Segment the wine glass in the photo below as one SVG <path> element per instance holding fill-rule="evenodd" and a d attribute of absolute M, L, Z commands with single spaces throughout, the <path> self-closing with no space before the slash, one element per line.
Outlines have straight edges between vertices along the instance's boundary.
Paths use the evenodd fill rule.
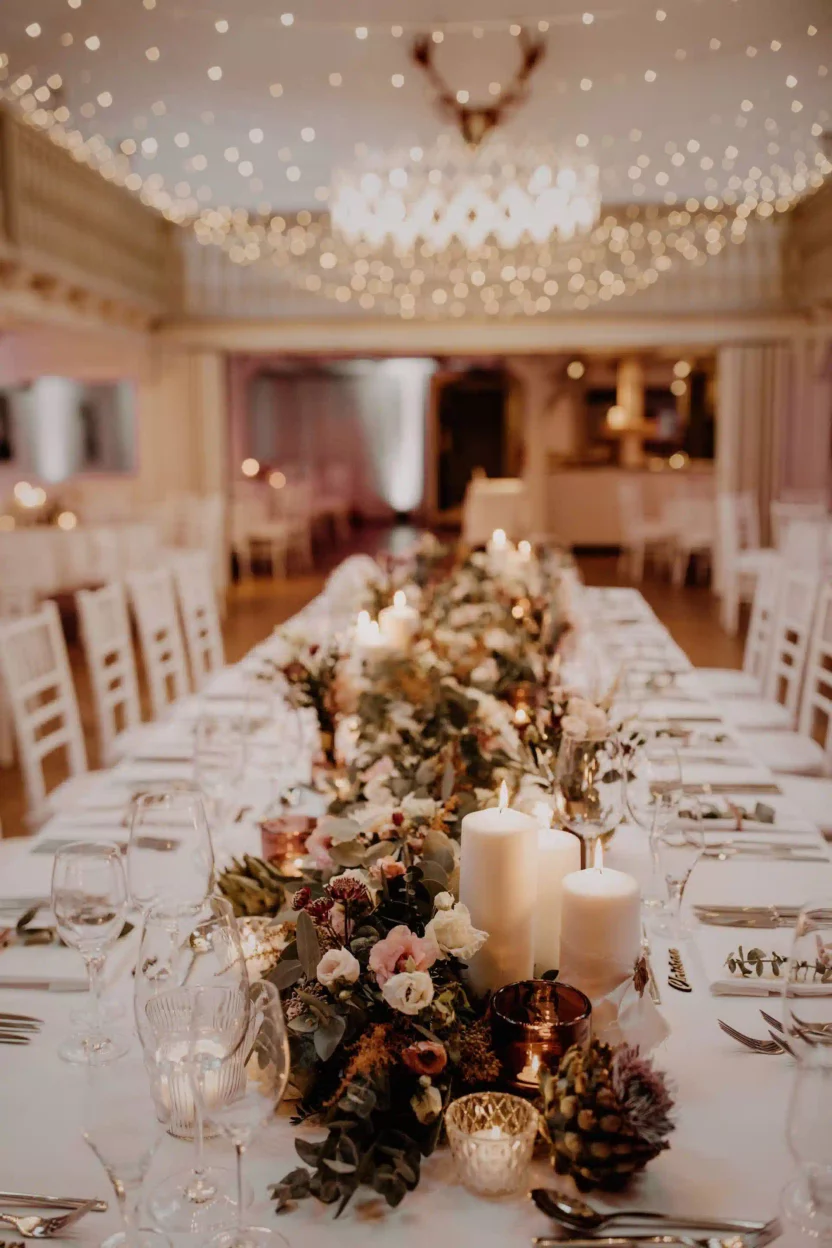
<path fill-rule="evenodd" d="M 564 827 L 581 838 L 583 866 L 593 861 L 594 844 L 599 838 L 608 839 L 622 820 L 624 813 L 623 757 L 616 734 L 573 736 L 564 731 L 555 765 L 555 793 L 556 807 Z"/>
<path fill-rule="evenodd" d="M 114 1189 L 124 1228 L 105 1239 L 101 1248 L 170 1248 L 170 1240 L 160 1232 L 138 1228 L 138 1207 L 142 1186 L 162 1134 L 158 1106 L 158 1088 L 152 1097 L 147 1068 L 138 1056 L 130 1055 L 110 1062 L 94 1062 L 89 1066 L 83 1113 L 83 1137 L 106 1171 Z"/>
<path fill-rule="evenodd" d="M 239 784 L 245 767 L 246 749 L 247 716 L 240 717 L 216 715 L 201 715 L 197 721 L 195 729 L 194 762 L 194 778 L 210 809 L 211 824 L 217 829 L 222 826 L 226 800 L 235 785 Z"/>
<path fill-rule="evenodd" d="M 241 1050 L 249 1019 L 249 986 L 242 946 L 231 906 L 222 899 L 211 897 L 199 907 L 152 907 L 145 919 L 136 974 L 134 999 L 137 1027 L 146 1061 L 157 1073 L 163 1101 L 169 1112 L 169 1132 L 195 1141 L 195 1163 L 190 1170 L 173 1175 L 151 1194 L 150 1207 L 156 1223 L 165 1229 L 195 1233 L 210 1231 L 227 1221 L 233 1206 L 233 1176 L 226 1170 L 205 1166 L 202 1105 L 228 1096 L 233 1089 L 225 1082 L 232 1065 L 227 1061 Z"/>
<path fill-rule="evenodd" d="M 291 805 L 299 787 L 310 779 L 311 750 L 306 750 L 308 760 L 304 769 L 305 743 L 301 711 L 277 695 L 272 703 L 272 715 L 268 722 L 261 722 L 249 738 L 247 744 L 248 778 L 263 785 L 267 793 L 266 801 L 268 812 L 278 803 Z"/>
<path fill-rule="evenodd" d="M 635 749 L 631 766 L 628 770 L 626 795 L 629 812 L 636 823 L 651 835 L 669 824 L 674 817 L 683 796 L 682 768 L 677 748 L 661 737 L 653 736 Z"/>
<path fill-rule="evenodd" d="M 214 854 L 202 797 L 196 789 L 171 789 L 160 786 L 143 793 L 133 805 L 126 860 L 128 881 L 132 902 L 144 912 L 154 905 L 180 906 L 200 905 L 210 893 L 214 883 Z"/>
<path fill-rule="evenodd" d="M 781 1207 L 785 1219 L 809 1237 L 828 1242 L 832 1236 L 832 1132 L 829 1125 L 832 1120 L 832 1067 L 799 1064 L 796 1070 L 788 1109 L 786 1131 L 789 1150 L 798 1167 L 798 1174 L 785 1188 L 781 1196 Z"/>
<path fill-rule="evenodd" d="M 124 1050 L 124 1045 L 105 1034 L 101 1007 L 101 978 L 107 955 L 122 931 L 127 905 L 127 887 L 119 847 L 107 842 L 76 842 L 59 848 L 54 858 L 51 888 L 51 904 L 59 934 L 66 944 L 78 950 L 83 957 L 88 977 L 91 1001 L 87 1032 L 63 1042 L 57 1051 L 63 1060 L 75 1063 L 112 1059 Z"/>
<path fill-rule="evenodd" d="M 682 902 L 689 878 L 705 847 L 704 833 L 701 817 L 701 808 L 697 802 L 692 801 L 684 819 L 676 819 L 665 827 L 656 829 L 651 836 L 651 844 L 660 877 L 664 879 L 667 892 L 667 900 L 664 910 L 665 918 L 657 923 L 657 931 L 666 933 L 676 940 L 684 934 L 681 916 Z"/>
<path fill-rule="evenodd" d="M 286 1244 L 284 1237 L 271 1228 L 246 1226 L 243 1214 L 243 1155 L 261 1128 L 272 1118 L 284 1095 L 290 1071 L 290 1054 L 288 1036 L 278 990 L 269 981 L 258 981 L 251 989 L 251 1019 L 244 1047 L 245 1063 L 239 1079 L 229 1078 L 229 1085 L 234 1080 L 234 1093 L 227 1098 L 205 1106 L 206 1119 L 231 1141 L 236 1151 L 238 1188 L 236 1228 L 221 1231 L 210 1242 L 211 1248 L 268 1248 L 275 1244 Z"/>
<path fill-rule="evenodd" d="M 794 1055 L 801 1064 L 832 1069 L 832 899 L 809 902 L 802 907 L 795 926 L 788 963 L 781 971 L 783 978 L 783 1023 Z"/>

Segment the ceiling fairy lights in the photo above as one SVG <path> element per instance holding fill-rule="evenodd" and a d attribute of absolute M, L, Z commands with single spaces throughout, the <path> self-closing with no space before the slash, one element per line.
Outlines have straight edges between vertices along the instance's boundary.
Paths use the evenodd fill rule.
<path fill-rule="evenodd" d="M 193 3 L 175 5 L 143 0 L 127 43 L 83 4 L 70 3 L 59 20 L 46 0 L 5 0 L 0 32 L 0 91 L 27 123 L 173 221 L 192 228 L 201 243 L 220 246 L 237 265 L 265 264 L 300 288 L 364 310 L 412 316 L 535 315 L 565 307 L 584 308 L 644 289 L 675 265 L 701 265 L 731 242 L 742 242 L 751 221 L 781 216 L 832 173 L 825 137 L 831 122 L 824 93 L 832 57 L 832 14 L 815 0 L 769 7 L 771 22 L 764 28 L 734 0 L 699 0 L 695 22 L 685 22 L 686 4 L 634 12 L 625 7 L 423 24 L 410 17 L 390 22 L 319 20 L 288 12 L 264 14 Z M 444 66 L 452 104 L 471 113 L 499 101 L 511 79 L 512 51 L 527 35 L 548 37 L 551 49 L 539 91 L 559 135 L 544 159 L 530 165 L 524 156 L 549 125 L 538 116 L 525 135 L 512 129 L 491 174 L 528 197 L 494 217 L 499 192 L 488 193 L 479 212 L 454 199 L 452 176 L 438 202 L 427 176 L 442 158 L 422 84 L 406 61 L 407 47 L 421 34 Z M 422 127 L 403 150 L 374 137 L 361 92 L 374 83 Z M 246 106 L 229 109 L 229 92 L 241 91 L 241 56 L 269 40 L 277 51 L 261 77 L 245 72 Z M 321 89 L 340 109 L 310 107 L 308 66 L 299 81 L 290 64 L 303 47 L 320 67 Z M 711 77 L 685 122 L 674 111 L 679 75 L 696 70 Z M 186 23 L 203 60 L 183 86 L 175 57 Z M 365 133 L 353 134 L 355 162 L 343 160 L 351 103 Z M 616 46 L 614 64 L 600 65 L 593 50 L 606 33 Z M 490 55 L 477 85 L 478 47 Z M 130 106 L 121 77 L 131 77 Z M 129 75 L 119 67 L 133 53 Z"/>

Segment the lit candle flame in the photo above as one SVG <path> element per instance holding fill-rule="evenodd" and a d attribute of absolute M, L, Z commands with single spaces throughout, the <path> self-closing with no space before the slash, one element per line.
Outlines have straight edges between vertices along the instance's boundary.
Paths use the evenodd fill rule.
<path fill-rule="evenodd" d="M 525 540 L 521 540 L 518 545 L 518 550 L 524 557 L 528 557 L 531 553 L 531 545 L 529 541 Z"/>
<path fill-rule="evenodd" d="M 495 549 L 503 549 L 506 545 L 507 538 L 505 530 L 498 528 L 493 531 L 492 536 L 492 543 Z"/>
<path fill-rule="evenodd" d="M 528 725 L 530 718 L 528 712 L 525 707 L 520 706 L 515 710 L 514 721 L 515 725 L 520 726 Z"/>
<path fill-rule="evenodd" d="M 502 813 L 508 806 L 508 801 L 509 801 L 507 784 L 505 780 L 503 780 L 500 787 L 499 798 L 499 809 Z"/>
<path fill-rule="evenodd" d="M 400 589 L 394 593 L 393 602 L 394 606 L 399 609 L 404 608 L 407 604 L 406 593 Z"/>
<path fill-rule="evenodd" d="M 595 843 L 593 864 L 596 869 L 600 871 L 603 870 L 603 846 L 600 837 Z"/>
<path fill-rule="evenodd" d="M 539 1072 L 541 1061 L 540 1056 L 536 1054 L 532 1056 L 530 1065 L 532 1074 L 536 1076 Z"/>

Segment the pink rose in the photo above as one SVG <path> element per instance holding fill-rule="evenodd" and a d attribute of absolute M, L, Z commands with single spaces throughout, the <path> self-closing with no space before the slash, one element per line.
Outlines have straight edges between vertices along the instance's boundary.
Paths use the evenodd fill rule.
<path fill-rule="evenodd" d="M 369 960 L 369 967 L 375 973 L 378 984 L 382 988 L 393 975 L 403 972 L 427 971 L 439 957 L 439 950 L 434 940 L 428 937 L 422 938 L 417 936 L 403 924 L 392 929 L 386 938 L 372 947 Z"/>
<path fill-rule="evenodd" d="M 319 824 L 306 839 L 305 853 L 312 858 L 316 867 L 322 870 L 331 870 L 335 865 L 328 851 L 332 844 L 332 837 L 321 830 Z"/>
<path fill-rule="evenodd" d="M 404 864 L 389 855 L 377 859 L 378 860 L 370 866 L 370 875 L 373 880 L 390 879 L 405 875 L 406 871 Z"/>

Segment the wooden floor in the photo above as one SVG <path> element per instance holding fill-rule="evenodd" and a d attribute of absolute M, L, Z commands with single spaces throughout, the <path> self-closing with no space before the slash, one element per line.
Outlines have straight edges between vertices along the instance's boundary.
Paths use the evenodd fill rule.
<path fill-rule="evenodd" d="M 259 641 L 319 592 L 330 569 L 349 553 L 362 552 L 375 554 L 382 550 L 402 548 L 414 534 L 407 526 L 358 530 L 351 544 L 323 555 L 314 574 L 293 576 L 283 581 L 260 576 L 230 589 L 224 631 L 227 662 L 237 662 Z M 743 657 L 740 640 L 727 637 L 718 624 L 716 601 L 705 587 L 672 588 L 666 581 L 645 581 L 640 588 L 680 646 L 697 666 L 739 666 Z M 0 828 L 5 836 L 21 835 L 29 831 L 25 819 L 25 802 L 21 773 L 17 767 L 0 771 Z M 70 658 L 78 696 L 90 767 L 99 765 L 90 689 L 81 651 L 76 641 L 69 640 Z M 580 558 L 580 565 L 587 584 L 610 585 L 625 583 L 618 579 L 616 559 L 604 556 Z M 53 759 L 48 771 L 50 785 L 61 778 L 61 760 Z"/>

